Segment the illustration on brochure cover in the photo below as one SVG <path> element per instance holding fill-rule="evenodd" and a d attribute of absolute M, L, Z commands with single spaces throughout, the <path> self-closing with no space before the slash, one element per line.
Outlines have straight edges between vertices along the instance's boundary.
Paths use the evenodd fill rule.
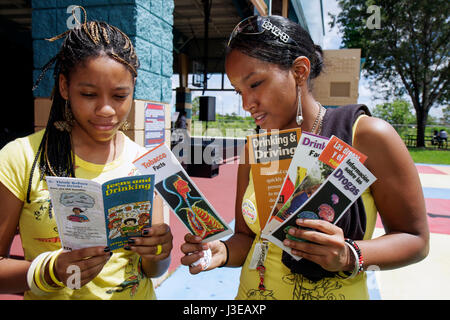
<path fill-rule="evenodd" d="M 154 175 L 124 177 L 111 180 L 101 184 L 87 179 L 60 177 L 46 177 L 53 208 L 57 222 L 59 235 L 64 249 L 73 250 L 93 246 L 109 246 L 111 250 L 119 249 L 126 245 L 128 238 L 142 235 L 142 229 L 151 225 L 154 185 Z"/>
<path fill-rule="evenodd" d="M 194 234 L 199 236 L 204 239 L 219 232 L 225 231 L 225 227 L 220 221 L 209 206 L 195 189 L 184 174 L 181 171 L 166 178 L 157 184 L 156 188 L 161 195 L 169 202 L 174 209 L 175 214 L 182 220 L 185 225 L 189 227 L 190 231 Z"/>
<path fill-rule="evenodd" d="M 232 233 L 232 230 L 219 215 L 187 174 L 181 165 L 171 151 L 165 144 L 161 144 L 134 161 L 134 164 L 141 173 L 150 173 L 155 174 L 155 189 L 162 197 L 166 204 L 170 207 L 177 217 L 192 234 L 200 236 L 204 242 L 214 241 Z"/>

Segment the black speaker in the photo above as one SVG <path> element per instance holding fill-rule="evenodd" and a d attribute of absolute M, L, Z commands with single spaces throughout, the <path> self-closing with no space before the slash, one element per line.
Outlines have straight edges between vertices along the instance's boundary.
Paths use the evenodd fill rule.
<path fill-rule="evenodd" d="M 216 101 L 216 97 L 212 96 L 200 96 L 199 99 L 199 120 L 202 121 L 215 121 L 215 117 L 216 113 L 215 108 Z"/>

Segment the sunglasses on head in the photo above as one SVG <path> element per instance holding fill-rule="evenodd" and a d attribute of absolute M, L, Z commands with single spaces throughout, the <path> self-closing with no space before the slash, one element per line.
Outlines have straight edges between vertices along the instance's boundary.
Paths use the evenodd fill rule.
<path fill-rule="evenodd" d="M 232 41 L 238 34 L 251 35 L 256 35 L 261 34 L 266 31 L 269 31 L 281 41 L 288 44 L 298 45 L 289 35 L 284 32 L 278 27 L 271 23 L 267 17 L 257 16 L 252 16 L 243 20 L 235 27 L 230 36 L 228 42 L 227 46 L 231 46 L 230 45 Z"/>

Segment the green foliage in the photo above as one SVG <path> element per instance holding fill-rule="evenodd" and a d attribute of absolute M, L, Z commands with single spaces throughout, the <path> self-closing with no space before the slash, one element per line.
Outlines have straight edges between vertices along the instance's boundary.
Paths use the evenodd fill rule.
<path fill-rule="evenodd" d="M 381 104 L 376 105 L 376 106 L 372 112 L 373 115 L 386 121 L 391 124 L 397 124 L 402 125 L 407 124 L 411 124 L 415 123 L 415 118 L 411 110 L 411 106 L 406 100 L 396 99 L 393 103 L 388 102 Z"/>
<path fill-rule="evenodd" d="M 253 118 L 249 116 L 245 117 L 238 116 L 238 115 L 234 113 L 230 115 L 228 114 L 224 115 L 216 114 L 216 121 L 212 122 L 206 122 L 198 120 L 198 116 L 193 117 L 192 122 L 192 130 L 191 128 L 192 135 L 199 136 L 212 136 L 235 137 L 245 137 L 253 132 L 256 127 Z"/>
<path fill-rule="evenodd" d="M 411 134 L 409 129 L 407 125 L 415 124 L 415 117 L 411 111 L 412 107 L 406 100 L 397 99 L 393 102 L 388 102 L 381 104 L 376 105 L 372 112 L 373 116 L 383 119 L 389 123 L 394 126 L 400 136 L 404 136 L 407 134 Z"/>
<path fill-rule="evenodd" d="M 418 146 L 423 146 L 424 129 L 427 122 L 428 113 L 431 107 L 448 104 L 450 95 L 449 90 L 450 68 L 449 64 L 450 40 L 450 2 L 446 0 L 344 0 L 339 0 L 339 5 L 343 11 L 336 16 L 332 16 L 331 27 L 338 26 L 343 35 L 343 43 L 346 48 L 362 48 L 362 57 L 365 61 L 362 67 L 370 81 L 377 86 L 387 99 L 392 100 L 392 96 L 399 97 L 408 94 L 416 111 L 417 123 Z M 369 22 L 375 13 L 367 9 L 372 5 L 376 5 L 380 14 L 380 26 L 373 28 Z"/>
<path fill-rule="evenodd" d="M 450 126 L 450 105 L 447 105 L 443 110 L 443 114 L 442 119 L 443 124 L 447 126 Z"/>

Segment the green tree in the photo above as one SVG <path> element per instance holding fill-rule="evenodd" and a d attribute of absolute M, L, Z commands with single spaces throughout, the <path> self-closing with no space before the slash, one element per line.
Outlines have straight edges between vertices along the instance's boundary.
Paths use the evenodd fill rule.
<path fill-rule="evenodd" d="M 416 113 L 417 133 L 417 147 L 425 146 L 424 138 L 428 115 L 431 108 L 441 105 L 447 105 L 449 100 L 449 88 L 450 70 L 449 63 L 450 41 L 450 2 L 446 0 L 339 0 L 338 3 L 342 10 L 337 16 L 332 16 L 331 27 L 338 26 L 343 35 L 343 46 L 349 48 L 361 48 L 364 61 L 363 67 L 366 75 L 374 85 L 381 88 L 386 97 L 409 95 Z"/>
<path fill-rule="evenodd" d="M 393 102 L 388 102 L 381 104 L 376 105 L 372 112 L 374 116 L 383 119 L 391 124 L 397 124 L 402 125 L 414 123 L 414 116 L 411 110 L 411 105 L 406 101 L 401 99 L 397 99 Z"/>
<path fill-rule="evenodd" d="M 448 105 L 442 110 L 443 114 L 442 119 L 442 124 L 449 126 L 450 124 L 450 105 Z"/>
<path fill-rule="evenodd" d="M 198 101 L 200 101 L 198 96 L 196 97 L 192 100 L 192 117 L 197 116 L 198 119 L 199 113 L 199 106 L 200 102 Z"/>
<path fill-rule="evenodd" d="M 393 102 L 388 102 L 381 104 L 376 105 L 374 109 L 372 110 L 372 114 L 376 117 L 383 119 L 395 127 L 400 136 L 401 135 L 408 131 L 406 125 L 411 124 L 415 122 L 415 117 L 411 111 L 412 107 L 407 101 L 401 99 L 397 99 Z"/>

